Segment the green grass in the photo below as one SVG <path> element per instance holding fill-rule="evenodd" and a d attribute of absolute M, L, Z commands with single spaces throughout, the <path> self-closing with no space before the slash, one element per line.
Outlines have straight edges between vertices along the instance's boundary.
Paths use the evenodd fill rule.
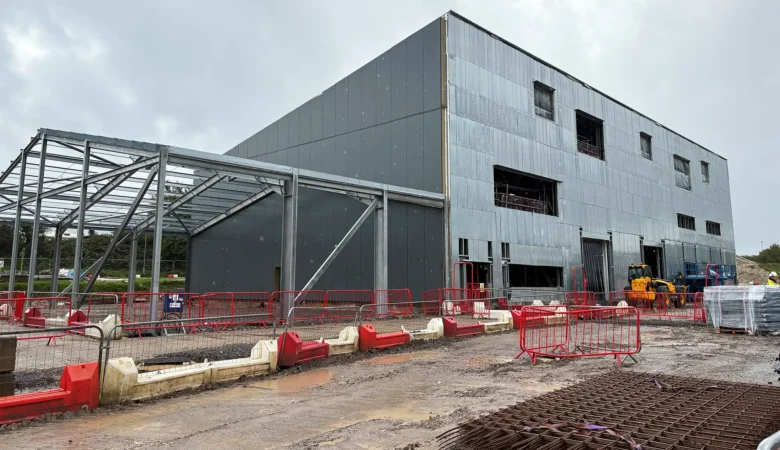
<path fill-rule="evenodd" d="M 97 281 L 92 287 L 91 292 L 127 292 L 127 283 L 114 281 L 106 282 Z M 160 291 L 168 291 L 176 289 L 183 289 L 185 286 L 185 279 L 181 278 L 176 279 L 162 278 L 160 281 Z M 135 290 L 139 292 L 150 290 L 151 278 L 141 278 L 136 280 Z M 51 288 L 51 283 L 47 279 L 34 282 L 35 292 L 50 292 Z M 27 282 L 15 282 L 15 291 L 26 291 L 27 287 Z M 60 280 L 58 284 L 58 291 L 61 292 L 70 284 L 70 280 Z M 8 291 L 8 282 L 4 282 L 0 284 L 0 291 Z M 80 282 L 81 290 L 86 287 L 87 281 Z"/>

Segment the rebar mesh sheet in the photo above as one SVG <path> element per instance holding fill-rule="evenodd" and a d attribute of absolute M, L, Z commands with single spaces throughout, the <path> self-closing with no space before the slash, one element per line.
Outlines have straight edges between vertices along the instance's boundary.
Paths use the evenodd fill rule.
<path fill-rule="evenodd" d="M 567 388 L 543 395 L 462 424 L 437 438 L 441 449 L 556 449 L 595 449 L 688 450 L 755 449 L 759 442 L 780 428 L 780 388 L 693 378 L 614 371 Z"/>

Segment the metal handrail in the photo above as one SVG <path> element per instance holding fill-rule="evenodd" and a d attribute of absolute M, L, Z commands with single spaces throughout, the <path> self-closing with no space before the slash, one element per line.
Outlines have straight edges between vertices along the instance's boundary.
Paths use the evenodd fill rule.
<path fill-rule="evenodd" d="M 441 303 L 437 300 L 428 300 L 426 301 L 422 301 L 383 303 L 379 303 L 362 305 L 355 318 L 355 326 L 358 327 L 362 325 L 364 320 L 369 315 L 363 314 L 363 308 L 368 307 L 376 308 L 377 307 L 387 307 L 393 305 L 409 305 L 411 306 L 409 314 L 415 314 L 413 309 L 415 305 L 421 305 L 428 304 L 437 305 L 438 317 L 441 317 L 442 313 Z M 379 316 L 399 316 L 403 317 L 404 313 L 395 314 L 383 313 L 379 313 Z M 434 314 L 426 314 L 432 316 Z"/>

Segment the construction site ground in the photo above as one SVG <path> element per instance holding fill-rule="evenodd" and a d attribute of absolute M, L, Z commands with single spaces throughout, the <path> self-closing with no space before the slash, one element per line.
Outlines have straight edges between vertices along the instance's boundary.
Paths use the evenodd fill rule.
<path fill-rule="evenodd" d="M 169 398 L 46 419 L 6 427 L 0 434 L 4 448 L 27 449 L 61 448 L 66 449 L 160 448 L 181 449 L 233 448 L 238 449 L 274 448 L 281 449 L 436 449 L 435 437 L 460 422 L 617 368 L 614 359 L 541 360 L 535 367 L 526 355 L 514 361 L 518 348 L 517 331 L 479 337 L 415 343 L 405 348 L 337 357 L 282 371 L 270 377 L 244 380 L 214 389 L 182 394 Z M 764 384 L 780 384 L 774 371 L 780 337 L 719 334 L 704 326 L 676 325 L 642 325 L 642 347 L 635 364 L 629 358 L 620 370 L 670 374 Z"/>

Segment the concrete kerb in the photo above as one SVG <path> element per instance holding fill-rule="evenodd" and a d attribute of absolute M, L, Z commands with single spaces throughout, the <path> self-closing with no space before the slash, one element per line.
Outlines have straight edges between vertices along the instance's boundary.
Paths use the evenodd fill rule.
<path fill-rule="evenodd" d="M 222 361 L 198 363 L 183 368 L 165 369 L 147 373 L 140 373 L 133 359 L 128 357 L 109 359 L 105 367 L 101 396 L 101 405 L 105 405 L 149 399 L 188 389 L 196 388 L 205 385 L 236 380 L 245 376 L 253 377 L 271 374 L 277 371 L 277 340 L 261 340 L 253 347 L 249 357 Z"/>

